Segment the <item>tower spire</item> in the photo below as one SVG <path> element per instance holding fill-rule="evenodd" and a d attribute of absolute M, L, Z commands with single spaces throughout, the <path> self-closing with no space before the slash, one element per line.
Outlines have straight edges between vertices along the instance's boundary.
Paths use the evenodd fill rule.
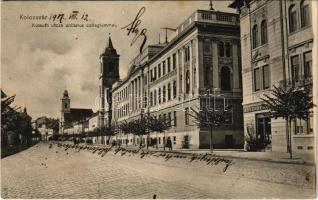
<path fill-rule="evenodd" d="M 111 37 L 109 32 L 109 34 L 108 39 L 106 43 L 106 47 L 104 51 L 101 56 L 117 54 L 117 52 L 112 43 Z"/>
<path fill-rule="evenodd" d="M 106 46 L 106 48 L 110 48 L 113 49 L 113 46 L 111 38 L 111 34 L 109 32 L 108 42 Z"/>

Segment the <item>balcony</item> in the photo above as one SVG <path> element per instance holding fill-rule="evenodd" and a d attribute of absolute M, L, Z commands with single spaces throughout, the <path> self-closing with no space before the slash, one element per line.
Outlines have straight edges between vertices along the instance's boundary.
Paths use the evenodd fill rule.
<path fill-rule="evenodd" d="M 187 19 L 181 24 L 177 27 L 177 34 L 181 33 L 184 30 L 191 24 L 194 22 L 201 22 L 217 24 L 232 25 L 239 25 L 239 15 L 232 13 L 221 12 L 217 11 L 203 10 L 198 10 L 195 12 Z"/>
<path fill-rule="evenodd" d="M 294 87 L 301 87 L 313 85 L 311 84 L 313 83 L 312 76 L 299 76 L 298 79 L 286 80 L 281 80 L 279 84 L 281 85 L 279 86 L 289 87 L 293 86 Z"/>

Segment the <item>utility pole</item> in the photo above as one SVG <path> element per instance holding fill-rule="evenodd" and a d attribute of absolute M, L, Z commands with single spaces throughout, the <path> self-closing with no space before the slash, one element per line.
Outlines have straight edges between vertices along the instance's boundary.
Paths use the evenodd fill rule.
<path fill-rule="evenodd" d="M 165 43 L 168 43 L 168 38 L 167 33 L 168 29 L 170 31 L 174 31 L 175 33 L 176 29 L 171 28 L 167 27 L 164 27 L 160 29 L 165 29 Z"/>

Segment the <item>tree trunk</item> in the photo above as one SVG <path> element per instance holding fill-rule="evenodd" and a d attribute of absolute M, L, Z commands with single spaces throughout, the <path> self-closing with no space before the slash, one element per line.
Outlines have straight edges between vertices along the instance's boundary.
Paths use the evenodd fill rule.
<path fill-rule="evenodd" d="M 210 130 L 210 148 L 212 154 L 213 152 L 213 127 L 211 127 Z"/>
<path fill-rule="evenodd" d="M 118 142 L 119 144 L 118 140 L 118 136 L 117 135 L 118 135 L 117 133 L 115 139 L 116 143 L 117 148 L 118 146 Z"/>
<path fill-rule="evenodd" d="M 128 143 L 129 139 L 127 138 L 129 138 L 127 133 L 126 147 L 128 147 Z"/>
<path fill-rule="evenodd" d="M 140 135 L 139 140 L 140 138 L 139 144 L 140 149 L 142 146 L 142 135 Z"/>
<path fill-rule="evenodd" d="M 158 133 L 156 131 L 156 149 L 158 149 Z"/>
<path fill-rule="evenodd" d="M 147 150 L 148 150 L 149 145 L 150 133 L 148 133 L 147 136 L 146 140 Z"/>
<path fill-rule="evenodd" d="M 165 140 L 166 140 L 165 131 L 164 132 L 164 136 L 163 140 L 164 152 L 165 150 L 166 143 Z"/>
<path fill-rule="evenodd" d="M 289 142 L 289 118 L 287 118 L 286 121 L 286 141 L 287 153 L 291 152 L 290 151 Z"/>
<path fill-rule="evenodd" d="M 293 157 L 292 152 L 292 136 L 291 131 L 292 133 L 291 128 L 291 123 L 292 119 L 290 117 L 289 122 L 289 140 L 290 154 L 290 159 L 294 158 Z"/>

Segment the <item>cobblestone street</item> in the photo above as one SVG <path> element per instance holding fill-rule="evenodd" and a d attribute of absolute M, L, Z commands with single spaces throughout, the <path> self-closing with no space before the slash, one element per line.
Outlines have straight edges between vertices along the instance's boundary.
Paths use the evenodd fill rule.
<path fill-rule="evenodd" d="M 141 158 L 137 155 L 120 155 L 109 152 L 103 157 L 88 150 L 79 150 L 70 149 L 66 150 L 54 144 L 51 149 L 48 144 L 41 143 L 24 151 L 1 160 L 2 172 L 2 198 L 152 198 L 154 194 L 159 198 L 289 198 L 315 198 L 314 183 L 314 165 L 273 163 L 257 161 L 234 159 L 233 163 L 224 174 L 222 170 L 223 166 L 206 164 L 198 161 L 194 162 L 184 159 L 171 159 L 166 162 L 163 158 L 149 157 Z"/>

